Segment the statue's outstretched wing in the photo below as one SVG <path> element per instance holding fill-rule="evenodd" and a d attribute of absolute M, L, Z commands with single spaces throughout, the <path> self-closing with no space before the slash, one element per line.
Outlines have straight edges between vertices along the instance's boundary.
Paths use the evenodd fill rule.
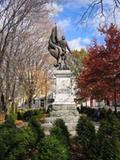
<path fill-rule="evenodd" d="M 57 26 L 55 26 L 52 30 L 49 40 L 48 44 L 48 48 L 49 52 L 57 61 L 58 64 L 59 58 L 60 56 L 62 51 L 60 46 L 58 44 L 57 28 Z"/>
<path fill-rule="evenodd" d="M 58 46 L 58 37 L 57 26 L 55 26 L 54 29 L 54 34 L 55 42 Z"/>
<path fill-rule="evenodd" d="M 58 45 L 58 41 L 57 32 L 57 26 L 55 26 L 52 30 L 49 40 L 49 48 L 50 48 L 54 49 L 55 45 Z"/>

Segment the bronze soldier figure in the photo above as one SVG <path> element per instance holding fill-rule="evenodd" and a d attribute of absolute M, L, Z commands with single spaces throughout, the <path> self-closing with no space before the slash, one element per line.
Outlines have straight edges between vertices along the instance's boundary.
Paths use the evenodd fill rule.
<path fill-rule="evenodd" d="M 52 56 L 56 59 L 57 63 L 53 66 L 58 67 L 58 69 L 68 69 L 68 67 L 66 61 L 67 60 L 66 56 L 67 50 L 71 53 L 71 51 L 68 45 L 67 41 L 66 41 L 64 36 L 62 36 L 61 40 L 58 40 L 57 31 L 57 26 L 55 26 L 52 30 L 49 41 L 48 46 L 48 50 Z"/>

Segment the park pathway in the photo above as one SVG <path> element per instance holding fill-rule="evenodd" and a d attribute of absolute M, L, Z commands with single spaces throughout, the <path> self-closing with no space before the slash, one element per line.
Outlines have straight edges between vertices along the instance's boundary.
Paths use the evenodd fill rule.
<path fill-rule="evenodd" d="M 84 160 L 84 158 L 82 152 L 82 147 L 81 149 L 80 145 L 77 144 L 75 140 L 76 139 L 71 139 L 70 144 L 71 144 L 70 147 L 70 152 L 71 160 Z"/>

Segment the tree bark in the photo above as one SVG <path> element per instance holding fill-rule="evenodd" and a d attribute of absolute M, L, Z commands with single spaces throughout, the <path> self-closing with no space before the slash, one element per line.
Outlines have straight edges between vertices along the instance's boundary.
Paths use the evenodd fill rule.
<path fill-rule="evenodd" d="M 116 84 L 116 80 L 114 80 L 114 105 L 115 113 L 117 113 L 117 97 Z"/>

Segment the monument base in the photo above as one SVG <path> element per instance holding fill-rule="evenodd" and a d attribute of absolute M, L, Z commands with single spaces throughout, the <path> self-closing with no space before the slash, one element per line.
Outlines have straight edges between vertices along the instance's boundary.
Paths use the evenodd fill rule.
<path fill-rule="evenodd" d="M 78 121 L 79 117 L 79 114 L 76 108 L 76 105 L 74 101 L 75 96 L 74 93 L 74 80 L 72 76 L 72 74 L 70 70 L 56 70 L 54 73 L 55 87 L 55 91 L 54 102 L 52 107 L 52 111 L 50 113 L 50 117 L 45 118 L 45 122 L 43 126 L 44 126 L 46 135 L 47 134 L 49 134 L 49 130 L 52 126 L 55 120 L 59 118 L 59 119 L 63 119 L 68 128 L 68 132 L 69 131 L 71 135 L 75 135 L 76 131 L 76 125 Z"/>

